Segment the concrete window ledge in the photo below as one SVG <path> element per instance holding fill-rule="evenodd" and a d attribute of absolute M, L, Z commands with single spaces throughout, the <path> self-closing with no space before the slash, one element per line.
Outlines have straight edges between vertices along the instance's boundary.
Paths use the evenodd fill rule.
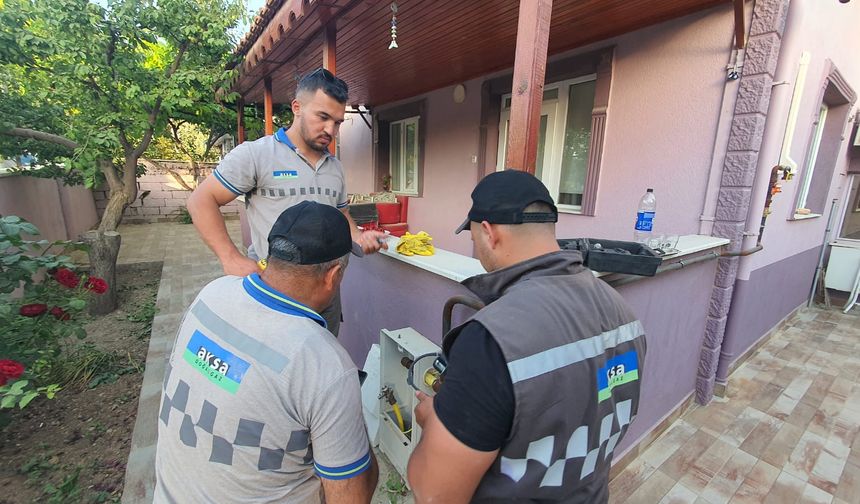
<path fill-rule="evenodd" d="M 816 214 L 812 213 L 814 214 L 805 214 L 807 215 L 799 214 L 795 214 L 790 218 L 786 220 L 790 221 L 796 221 L 812 219 L 817 218 L 823 216 L 820 214 Z"/>

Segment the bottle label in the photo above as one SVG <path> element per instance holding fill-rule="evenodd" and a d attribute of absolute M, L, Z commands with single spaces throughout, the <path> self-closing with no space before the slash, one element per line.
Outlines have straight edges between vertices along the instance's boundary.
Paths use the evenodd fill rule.
<path fill-rule="evenodd" d="M 637 219 L 635 227 L 636 231 L 644 231 L 648 232 L 652 231 L 653 223 L 655 212 L 637 212 Z"/>

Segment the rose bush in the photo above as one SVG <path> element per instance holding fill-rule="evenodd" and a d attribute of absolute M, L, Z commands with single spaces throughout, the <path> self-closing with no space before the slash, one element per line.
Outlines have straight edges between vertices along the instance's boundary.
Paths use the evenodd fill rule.
<path fill-rule="evenodd" d="M 86 337 L 81 314 L 85 311 L 89 297 L 105 292 L 109 285 L 102 279 L 77 273 L 68 252 L 83 248 L 82 244 L 66 241 L 28 240 L 25 235 L 38 236 L 39 232 L 35 226 L 15 216 L 0 217 L 0 408 L 24 407 L 41 393 L 52 398 L 58 389 L 58 385 L 45 385 L 52 364 L 73 348 L 73 342 Z"/>

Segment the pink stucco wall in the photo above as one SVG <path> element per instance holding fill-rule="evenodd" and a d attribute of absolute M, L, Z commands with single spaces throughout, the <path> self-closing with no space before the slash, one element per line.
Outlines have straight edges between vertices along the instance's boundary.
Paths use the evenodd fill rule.
<path fill-rule="evenodd" d="M 472 255 L 471 239 L 467 233 L 453 234 L 454 229 L 463 221 L 471 205 L 470 194 L 478 179 L 478 165 L 471 160 L 478 155 L 479 141 L 479 124 L 481 107 L 480 90 L 480 80 L 466 81 L 466 101 L 460 104 L 453 103 L 451 88 L 446 88 L 427 94 L 427 133 L 425 143 L 425 160 L 423 197 L 410 199 L 408 218 L 411 232 L 423 230 L 431 234 L 437 246 L 466 255 Z"/>
<path fill-rule="evenodd" d="M 698 233 L 712 157 L 725 156 L 725 138 L 716 138 L 721 102 L 726 83 L 725 66 L 729 59 L 734 23 L 731 7 L 727 5 L 618 37 L 551 58 L 555 59 L 615 44 L 616 49 L 602 169 L 595 217 L 562 214 L 558 227 L 560 236 L 595 236 L 630 239 L 637 200 L 647 187 L 654 187 L 658 200 L 657 233 Z M 860 53 L 860 37 L 844 37 L 860 24 L 860 4 L 831 2 L 792 2 L 775 81 L 789 81 L 789 85 L 774 86 L 747 229 L 754 234 L 758 229 L 769 171 L 778 161 L 799 54 L 805 49 L 813 53 L 792 149 L 793 158 L 803 163 L 827 58 L 831 59 L 855 90 L 860 89 L 860 60 L 853 56 Z M 483 78 L 467 82 L 466 103 L 454 104 L 450 86 L 419 97 L 428 101 L 424 194 L 410 203 L 410 227 L 432 233 L 439 247 L 467 254 L 472 253 L 468 238 L 450 234 L 468 209 L 468 195 L 481 170 L 470 159 L 479 152 L 480 87 Z M 826 218 L 790 222 L 800 176 L 783 184 L 783 193 L 775 198 L 764 238 L 765 250 L 742 261 L 738 278 L 748 279 L 751 271 L 821 245 Z M 352 193 L 372 188 L 371 136 L 365 124 L 357 119 L 342 129 L 342 154 Z M 845 193 L 845 152 L 838 159 L 828 201 Z M 754 244 L 755 236 L 750 236 L 747 246 Z"/>
<path fill-rule="evenodd" d="M 603 161 L 595 217 L 569 214 L 560 215 L 559 236 L 597 236 L 610 238 L 631 239 L 637 201 L 646 188 L 653 187 L 658 197 L 657 231 L 661 233 L 686 234 L 697 232 L 707 182 L 733 30 L 732 8 L 728 5 L 591 45 L 550 59 L 558 59 L 612 45 L 616 46 Z M 433 235 L 437 246 L 464 254 L 472 254 L 469 236 L 456 236 L 451 233 L 464 218 L 470 204 L 469 195 L 481 172 L 471 157 L 479 154 L 479 125 L 481 109 L 481 78 L 466 82 L 466 102 L 454 104 L 451 86 L 417 97 L 427 99 L 427 128 L 423 197 L 411 199 L 409 211 L 410 230 L 426 230 Z M 371 173 L 350 156 L 359 151 L 361 161 L 370 164 L 371 138 L 362 130 L 367 128 L 359 119 L 341 130 L 342 158 L 348 173 Z M 351 192 L 362 184 L 355 175 L 347 175 Z M 353 144 L 359 141 L 367 141 L 363 150 Z"/>
<path fill-rule="evenodd" d="M 372 131 L 362 119 L 356 114 L 348 113 L 341 127 L 341 133 L 338 138 L 338 149 L 340 158 L 343 162 L 346 179 L 347 193 L 368 193 L 374 190 L 372 155 Z M 369 114 L 365 114 L 368 122 L 372 124 L 372 119 Z"/>
<path fill-rule="evenodd" d="M 80 234 L 97 224 L 98 219 L 91 191 L 81 186 L 68 187 L 56 180 L 13 175 L 0 177 L 0 215 L 16 215 L 36 225 L 41 233 L 41 238 L 50 240 L 77 239 Z"/>
<path fill-rule="evenodd" d="M 855 92 L 860 92 L 860 60 L 856 56 L 860 51 L 860 37 L 854 36 L 860 23 L 860 3 L 841 4 L 835 1 L 819 2 L 804 1 L 791 3 L 775 81 L 787 80 L 793 85 L 775 86 L 771 99 L 766 130 L 759 160 L 757 180 L 747 228 L 757 230 L 766 191 L 767 179 L 764 175 L 778 161 L 800 53 L 807 50 L 812 54 L 791 151 L 792 157 L 802 165 L 805 159 L 814 118 L 818 113 L 820 86 L 825 76 L 825 60 L 832 60 Z M 796 221 L 786 220 L 792 215 L 799 185 L 802 178 L 800 174 L 791 181 L 783 182 L 783 192 L 773 200 L 773 212 L 768 220 L 763 242 L 765 249 L 741 262 L 739 279 L 749 279 L 752 271 L 822 245 L 827 217 Z M 826 214 L 833 198 L 842 198 L 849 178 L 845 176 L 847 147 L 843 144 L 834 174 L 825 209 Z"/>
<path fill-rule="evenodd" d="M 775 86 L 771 97 L 747 227 L 748 231 L 758 230 L 770 170 L 779 160 L 800 54 L 809 50 L 811 57 L 795 132 L 792 139 L 791 156 L 799 165 L 798 174 L 793 180 L 782 182 L 783 192 L 775 196 L 762 241 L 764 250 L 741 260 L 721 352 L 717 379 L 724 382 L 733 363 L 793 310 L 807 301 L 824 236 L 832 199 L 839 198 L 840 218 L 848 201 L 850 178 L 846 176 L 848 126 L 837 122 L 833 107 L 826 123 L 821 152 L 837 147 L 839 153 L 834 166 L 816 166 L 816 172 L 822 168 L 833 168 L 832 180 L 822 185 L 819 195 L 826 193 L 821 217 L 792 221 L 812 132 L 821 102 L 821 92 L 830 59 L 856 93 L 860 88 L 860 63 L 855 56 L 860 50 L 860 38 L 851 36 L 860 22 L 860 5 L 849 2 L 791 2 L 774 82 L 786 81 L 790 84 Z M 746 246 L 752 246 L 756 237 L 750 236 Z M 838 217 L 833 228 L 838 232 L 840 221 Z"/>

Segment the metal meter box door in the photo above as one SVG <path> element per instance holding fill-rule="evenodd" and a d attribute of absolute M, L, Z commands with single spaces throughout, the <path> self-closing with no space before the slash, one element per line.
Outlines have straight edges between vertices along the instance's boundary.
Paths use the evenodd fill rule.
<path fill-rule="evenodd" d="M 412 328 L 391 331 L 383 329 L 380 335 L 380 395 L 378 404 L 380 421 L 378 436 L 381 451 L 386 455 L 399 473 L 406 480 L 408 459 L 420 439 L 421 429 L 414 421 L 414 410 L 418 403 L 415 394 L 416 388 L 429 395 L 434 395 L 430 382 L 438 375 L 433 366 L 436 356 L 441 352 L 441 348 Z M 415 387 L 409 384 L 411 368 L 411 380 Z"/>

